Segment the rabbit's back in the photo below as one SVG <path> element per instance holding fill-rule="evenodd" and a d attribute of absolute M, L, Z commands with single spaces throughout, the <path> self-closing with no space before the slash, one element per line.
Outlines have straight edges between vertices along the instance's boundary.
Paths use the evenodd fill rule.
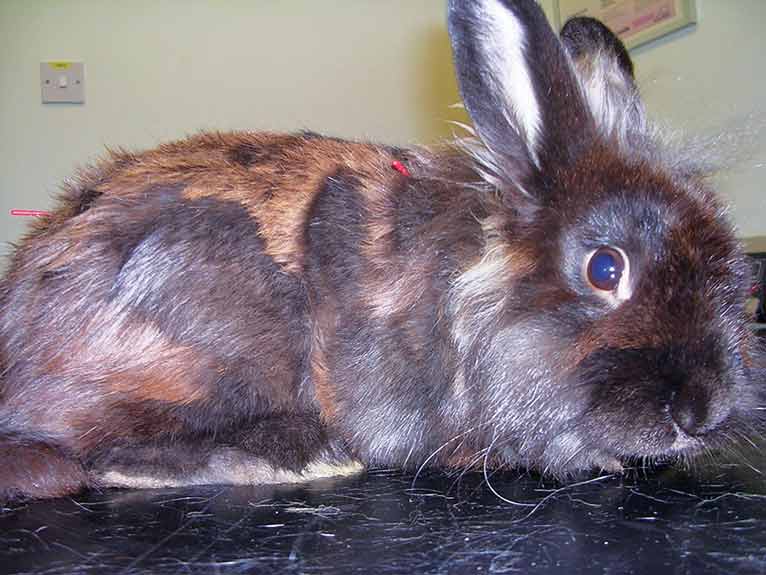
<path fill-rule="evenodd" d="M 69 183 L 55 211 L 35 226 L 18 248 L 3 286 L 0 330 L 5 368 L 2 409 L 9 429 L 36 429 L 80 454 L 134 437 L 168 437 L 191 430 L 202 433 L 277 412 L 321 412 L 324 418 L 358 429 L 368 417 L 391 430 L 371 437 L 390 446 L 409 432 L 391 407 L 388 419 L 368 413 L 358 395 L 379 396 L 384 403 L 410 402 L 410 392 L 405 387 L 401 398 L 388 397 L 403 378 L 419 385 L 440 386 L 454 368 L 447 328 L 434 330 L 450 278 L 482 249 L 476 209 L 455 209 L 468 195 L 428 176 L 437 157 L 414 151 L 344 141 L 311 134 L 284 135 L 244 133 L 206 133 L 140 153 L 116 152 Z M 392 385 L 355 384 L 383 379 Z"/>

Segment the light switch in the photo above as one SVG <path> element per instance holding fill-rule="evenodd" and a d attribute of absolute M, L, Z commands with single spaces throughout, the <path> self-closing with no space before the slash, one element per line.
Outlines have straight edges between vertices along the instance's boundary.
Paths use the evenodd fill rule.
<path fill-rule="evenodd" d="M 41 94 L 43 103 L 85 103 L 85 92 L 84 63 L 68 61 L 51 61 L 40 63 Z"/>

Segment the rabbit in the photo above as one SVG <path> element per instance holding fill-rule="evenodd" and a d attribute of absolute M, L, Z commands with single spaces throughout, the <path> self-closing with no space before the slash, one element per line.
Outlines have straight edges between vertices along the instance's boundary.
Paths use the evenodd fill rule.
<path fill-rule="evenodd" d="M 401 148 L 299 133 L 205 132 L 143 152 L 114 151 L 65 185 L 55 210 L 32 225 L 12 255 L 0 291 L 0 492 L 5 499 L 55 497 L 95 488 L 152 488 L 208 484 L 267 484 L 357 474 L 368 468 L 525 469 L 563 481 L 582 473 L 623 472 L 635 465 L 683 461 L 732 445 L 733 438 L 761 433 L 763 354 L 744 310 L 750 272 L 741 246 L 702 164 L 668 147 L 646 118 L 628 53 L 619 39 L 595 19 L 576 17 L 557 36 L 534 0 L 448 0 L 448 24 L 460 92 L 473 132 L 440 146 Z"/>

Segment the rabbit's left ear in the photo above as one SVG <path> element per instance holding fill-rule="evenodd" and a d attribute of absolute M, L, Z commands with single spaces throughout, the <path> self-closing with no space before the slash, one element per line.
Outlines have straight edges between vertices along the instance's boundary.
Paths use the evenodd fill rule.
<path fill-rule="evenodd" d="M 600 133 L 605 136 L 623 138 L 630 132 L 643 132 L 646 125 L 645 113 L 635 81 L 633 64 L 628 52 L 618 37 L 599 21 L 588 17 L 576 17 L 567 21 L 560 34 L 561 40 L 573 62 L 582 88 Z"/>

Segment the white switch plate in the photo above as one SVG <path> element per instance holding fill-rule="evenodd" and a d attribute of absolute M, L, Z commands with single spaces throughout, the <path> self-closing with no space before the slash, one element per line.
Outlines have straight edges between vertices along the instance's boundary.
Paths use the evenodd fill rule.
<path fill-rule="evenodd" d="M 84 62 L 60 61 L 40 62 L 40 74 L 42 103 L 85 103 L 85 87 Z"/>

